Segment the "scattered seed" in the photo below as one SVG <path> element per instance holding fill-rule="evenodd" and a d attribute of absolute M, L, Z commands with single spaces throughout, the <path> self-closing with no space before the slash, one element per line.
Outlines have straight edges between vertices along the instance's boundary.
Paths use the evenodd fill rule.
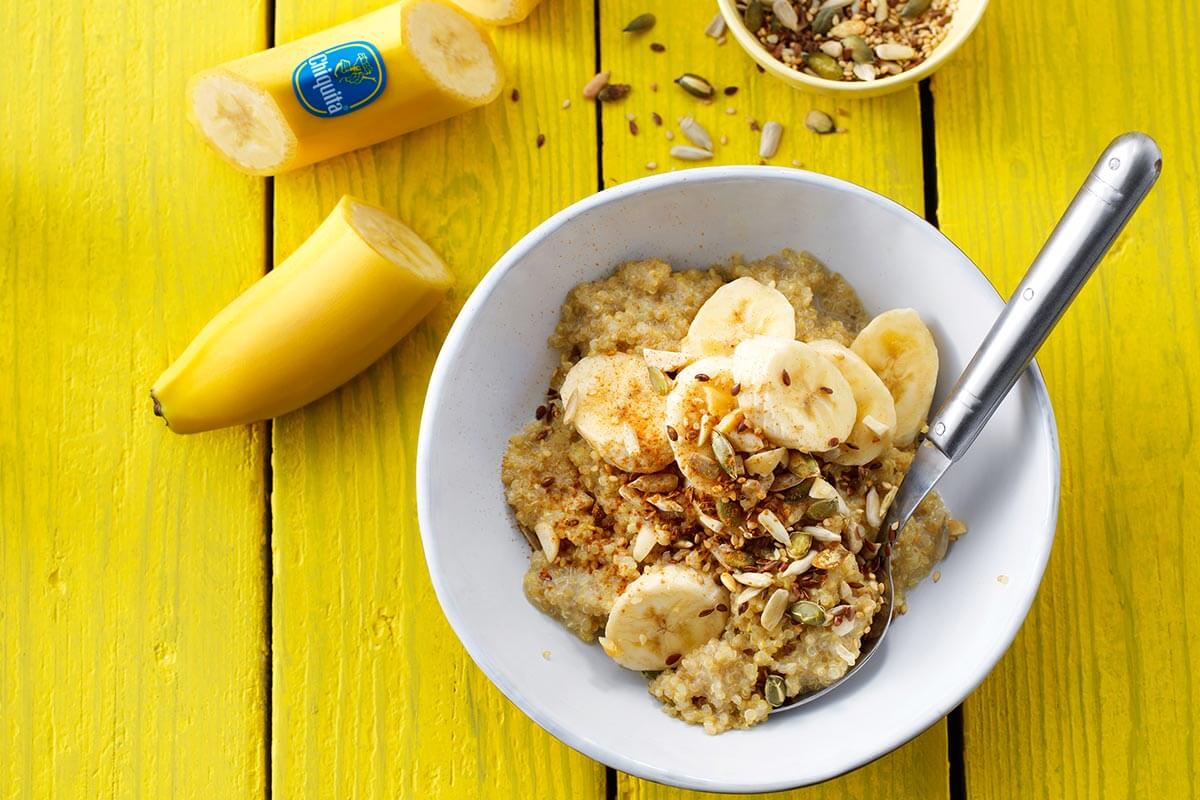
<path fill-rule="evenodd" d="M 997 582 L 1001 584 L 1007 584 L 1010 578 L 1006 575 L 1001 574 L 997 576 Z"/>
<path fill-rule="evenodd" d="M 546 416 L 547 412 L 547 407 L 544 405 L 539 405 L 535 411 L 535 419 L 540 421 Z"/>
<path fill-rule="evenodd" d="M 725 21 L 723 15 L 718 12 L 710 22 L 704 31 L 705 35 L 715 39 L 719 38 L 725 33 L 726 27 Z"/>
<path fill-rule="evenodd" d="M 623 28 L 623 32 L 630 33 L 639 33 L 649 30 L 654 27 L 656 20 L 655 14 L 646 13 L 638 16 L 633 19 Z"/>
<path fill-rule="evenodd" d="M 824 41 L 818 48 L 825 54 L 837 59 L 843 55 L 843 45 L 838 41 L 831 41 Z"/>
<path fill-rule="evenodd" d="M 941 578 L 941 574 L 940 570 L 936 570 L 931 574 L 931 579 L 933 583 L 938 583 Z"/>
<path fill-rule="evenodd" d="M 667 434 L 670 441 L 678 441 L 678 433 L 676 429 L 669 425 L 667 427 Z"/>
<path fill-rule="evenodd" d="M 629 120 L 628 124 L 631 135 L 637 135 L 639 130 L 635 120 Z"/>
<path fill-rule="evenodd" d="M 541 149 L 544 145 L 546 140 L 545 134 L 539 133 L 536 139 L 536 146 Z"/>
<path fill-rule="evenodd" d="M 805 125 L 811 131 L 818 134 L 827 134 L 833 132 L 835 125 L 831 117 L 824 112 L 817 110 L 812 110 L 805 116 Z"/>
<path fill-rule="evenodd" d="M 773 674 L 768 676 L 764 685 L 764 696 L 768 703 L 773 707 L 779 707 L 783 705 L 786 700 L 786 691 L 784 677 Z"/>
<path fill-rule="evenodd" d="M 651 91 L 656 93 L 658 90 L 658 85 L 656 82 L 652 82 L 648 85 Z"/>
<path fill-rule="evenodd" d="M 833 437 L 829 439 L 827 444 L 831 448 L 836 447 L 840 443 L 840 439 L 837 437 Z"/>
<path fill-rule="evenodd" d="M 512 103 L 518 102 L 520 98 L 520 94 L 518 88 L 513 88 L 510 95 Z"/>
<path fill-rule="evenodd" d="M 603 102 L 612 102 L 625 98 L 630 92 L 632 87 L 628 84 L 608 84 L 601 89 L 597 95 L 597 99 Z"/>
<path fill-rule="evenodd" d="M 656 42 L 650 44 L 650 49 L 655 52 L 665 52 L 666 48 L 663 44 Z"/>
<path fill-rule="evenodd" d="M 668 655 L 665 661 L 668 666 L 671 666 L 678 662 L 681 657 L 680 653 L 673 653 Z"/>
<path fill-rule="evenodd" d="M 726 96 L 732 96 L 737 94 L 740 88 L 736 86 L 725 86 L 722 93 Z"/>
<path fill-rule="evenodd" d="M 764 21 L 764 10 L 760 0 L 750 0 L 744 13 L 744 21 L 747 28 L 750 32 L 755 33 L 763 27 Z"/>
<path fill-rule="evenodd" d="M 740 393 L 741 389 L 741 383 L 734 383 L 730 391 L 731 396 L 736 396 Z"/>
<path fill-rule="evenodd" d="M 786 386 L 790 386 L 791 382 L 790 375 L 786 369 L 781 371 L 781 377 L 782 383 Z"/>
<path fill-rule="evenodd" d="M 684 136 L 696 146 L 709 151 L 713 150 L 713 141 L 711 136 L 705 128 L 697 122 L 690 116 L 685 116 L 679 119 L 679 127 Z"/>
<path fill-rule="evenodd" d="M 719 140 L 720 144 L 725 145 L 729 144 L 728 143 L 728 137 L 723 135 L 722 135 Z"/>
<path fill-rule="evenodd" d="M 696 380 L 700 382 L 706 382 L 710 380 L 710 376 L 704 373 L 698 373 L 695 377 Z"/>
<path fill-rule="evenodd" d="M 550 476 L 543 479 L 539 484 L 544 488 L 548 488 L 552 486 L 555 481 L 554 477 Z"/>
<path fill-rule="evenodd" d="M 663 118 L 656 112 L 651 112 L 651 118 L 657 127 L 663 125 Z"/>
<path fill-rule="evenodd" d="M 830 387 L 825 386 L 821 386 L 820 389 L 821 392 L 827 394 L 833 394 L 834 390 Z"/>
<path fill-rule="evenodd" d="M 696 97 L 702 99 L 711 99 L 715 93 L 713 86 L 703 77 L 690 73 L 685 73 L 673 81 L 681 88 Z"/>
<path fill-rule="evenodd" d="M 647 162 L 645 167 L 648 171 L 652 171 L 657 169 L 657 162 L 652 161 Z"/>
<path fill-rule="evenodd" d="M 597 74 L 586 83 L 582 90 L 582 96 L 587 99 L 592 100 L 596 99 L 601 91 L 607 86 L 611 75 L 611 71 L 605 70 Z"/>
<path fill-rule="evenodd" d="M 783 131 L 783 127 L 779 122 L 773 121 L 768 121 L 762 131 L 758 150 L 760 158 L 767 159 L 772 158 L 776 153 L 778 149 Z"/>
<path fill-rule="evenodd" d="M 669 141 L 673 141 L 675 137 L 673 131 L 668 129 L 664 133 L 665 139 Z"/>
<path fill-rule="evenodd" d="M 570 99 L 564 99 L 562 102 L 562 109 L 566 109 L 570 107 L 571 103 Z"/>

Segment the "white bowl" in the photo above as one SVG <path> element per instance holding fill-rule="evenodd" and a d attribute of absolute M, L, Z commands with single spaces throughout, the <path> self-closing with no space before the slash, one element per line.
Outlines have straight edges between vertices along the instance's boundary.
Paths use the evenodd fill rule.
<path fill-rule="evenodd" d="M 938 343 L 942 365 L 937 406 L 1003 306 L 999 296 L 968 258 L 932 226 L 895 203 L 860 187 L 822 175 L 771 167 L 713 167 L 653 176 L 605 190 L 562 211 L 528 234 L 503 257 L 474 291 L 453 326 L 435 365 L 423 413 L 417 464 L 419 518 L 428 567 L 444 612 L 473 659 L 507 697 L 550 733 L 580 752 L 630 774 L 668 784 L 710 791 L 762 792 L 815 783 L 854 769 L 898 747 L 938 721 L 978 685 L 1009 646 L 1033 601 L 1051 548 L 1057 514 L 1060 463 L 1052 409 L 1036 365 L 1023 377 L 964 460 L 938 486 L 953 513 L 968 524 L 970 532 L 950 549 L 938 584 L 927 581 L 910 594 L 909 613 L 899 619 L 871 663 L 847 683 L 817 701 L 747 730 L 711 736 L 664 713 L 640 674 L 623 669 L 529 604 L 521 590 L 529 549 L 507 510 L 498 471 L 508 437 L 531 419 L 556 362 L 545 343 L 557 322 L 560 305 L 573 285 L 602 277 L 623 261 L 654 256 L 678 266 L 706 266 L 738 253 L 754 259 L 786 248 L 807 249 L 852 283 L 870 311 L 910 305 L 930 324 Z M 787 757 L 800 741 L 805 757 Z"/>

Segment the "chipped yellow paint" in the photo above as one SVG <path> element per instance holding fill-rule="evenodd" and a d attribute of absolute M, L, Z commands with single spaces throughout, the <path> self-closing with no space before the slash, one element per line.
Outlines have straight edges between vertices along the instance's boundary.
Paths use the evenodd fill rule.
<path fill-rule="evenodd" d="M 1195 33 L 1200 17 L 1194 4 L 1173 4 L 1168 18 L 1135 3 L 1067 1 L 1041 4 L 995 3 L 959 58 L 934 78 L 941 225 L 1005 292 L 1014 287 L 1103 147 L 1118 133 L 1137 128 L 1154 136 L 1164 150 L 1164 172 L 1159 184 L 1065 317 L 1039 359 L 1056 409 L 1062 448 L 1062 509 L 1054 552 L 1034 610 L 1010 652 L 965 706 L 966 768 L 972 798 L 1200 797 L 1200 688 L 1193 686 L 1200 671 L 1200 592 L 1195 577 L 1200 551 L 1194 523 L 1200 516 L 1196 380 L 1200 372 L 1200 200 L 1200 103 L 1195 76 L 1200 65 Z"/>
<path fill-rule="evenodd" d="M 148 386 L 206 319 L 264 270 L 264 181 L 235 174 L 206 151 L 185 122 L 183 86 L 191 71 L 264 45 L 266 9 L 226 0 L 188 7 L 149 1 L 64 0 L 56 3 L 0 3 L 0 45 L 10 65 L 0 99 L 0 463 L 0 798 L 261 797 L 266 789 L 262 428 L 240 428 L 197 439 L 173 436 L 149 413 Z"/>
<path fill-rule="evenodd" d="M 606 185 L 665 170 L 695 166 L 668 156 L 671 145 L 688 143 L 677 128 L 678 117 L 691 114 L 715 140 L 712 164 L 757 164 L 760 134 L 751 129 L 750 122 L 780 121 L 786 127 L 777 155 L 766 163 L 786 167 L 795 165 L 861 183 L 919 212 L 924 208 L 919 104 L 916 88 L 873 101 L 838 101 L 799 93 L 761 73 L 731 39 L 724 46 L 701 34 L 715 13 L 715 4 L 682 4 L 672 0 L 603 0 L 600 19 L 602 66 L 613 71 L 612 82 L 632 84 L 627 99 L 603 106 L 603 166 Z M 947 733 L 942 721 L 915 741 L 865 769 L 813 789 L 773 795 L 782 798 L 838 798 L 851 797 L 940 798 L 948 797 Z M 666 800 L 670 798 L 709 798 L 714 796 L 681 791 L 621 775 L 617 795 L 625 800 Z M 685 72 L 700 74 L 714 85 L 718 93 L 713 102 L 704 104 L 675 85 L 672 80 Z M 827 111 L 847 133 L 819 136 L 804 128 L 804 116 L 813 108 Z M 633 35 L 620 32 L 626 22 L 646 10 L 657 15 L 658 24 L 646 33 Z M 629 130 L 629 114 L 635 116 L 636 135 Z M 652 120 L 652 111 L 664 118 L 661 128 Z M 662 53 L 650 48 L 652 42 L 665 46 Z M 735 94 L 725 95 L 725 87 L 736 87 Z M 664 138 L 667 130 L 674 132 L 673 142 Z"/>
<path fill-rule="evenodd" d="M 499 32 L 496 40 L 510 76 L 503 96 L 490 106 L 389 143 L 276 179 L 276 261 L 292 250 L 345 191 L 394 211 L 444 257 L 459 281 L 450 299 L 377 365 L 337 393 L 274 425 L 274 792 L 277 797 L 602 798 L 604 769 L 555 741 L 504 699 L 471 662 L 440 612 L 426 572 L 416 519 L 414 469 L 418 422 L 429 372 L 449 323 L 475 283 L 511 244 L 539 221 L 595 188 L 595 112 L 581 101 L 564 110 L 560 101 L 578 97 L 579 76 L 590 71 L 593 59 L 592 13 L 583 3 L 548 2 L 521 25 Z M 280 0 L 277 5 L 278 38 L 284 41 L 366 11 L 372 3 Z M 521 90 L 518 103 L 509 99 L 512 86 Z M 539 131 L 547 137 L 542 148 L 535 146 Z"/>

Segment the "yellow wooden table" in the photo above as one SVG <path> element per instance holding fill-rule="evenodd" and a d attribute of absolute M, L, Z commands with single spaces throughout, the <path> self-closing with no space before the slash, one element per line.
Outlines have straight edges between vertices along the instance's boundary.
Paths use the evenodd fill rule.
<path fill-rule="evenodd" d="M 703 36 L 712 3 L 653 0 L 549 0 L 526 22 L 496 36 L 519 100 L 508 97 L 464 117 L 270 181 L 238 175 L 207 151 L 185 121 L 183 82 L 197 69 L 313 31 L 380 5 L 384 0 L 124 0 L 61 0 L 0 6 L 0 38 L 9 61 L 0 93 L 0 798 L 668 798 L 687 794 L 616 774 L 566 748 L 526 720 L 473 666 L 440 613 L 425 570 L 415 519 L 413 462 L 423 391 L 440 341 L 471 287 L 514 241 L 549 214 L 599 188 L 673 166 L 652 110 L 671 120 L 688 111 L 729 144 L 717 148 L 717 163 L 755 163 L 757 139 L 745 118 L 782 120 L 788 127 L 775 164 L 798 164 L 866 185 L 934 219 L 1004 291 L 1013 287 L 1100 150 L 1117 133 L 1137 127 L 1156 137 L 1165 153 L 1164 177 L 1040 357 L 1057 411 L 1063 448 L 1062 515 L 1046 581 L 1016 645 L 962 709 L 895 753 L 845 778 L 786 797 L 824 798 L 1200 797 L 1200 584 L 1188 573 L 1200 566 L 1200 394 L 1200 88 L 1200 12 L 1194 3 L 995 0 L 976 35 L 928 87 L 873 101 L 837 103 L 799 94 L 759 73 L 741 51 Z M 147 387 L 214 311 L 293 249 L 346 191 L 393 209 L 445 256 L 460 280 L 450 300 L 388 356 L 342 390 L 273 424 L 178 438 L 151 415 Z M 599 64 L 636 87 L 626 102 L 595 110 L 578 92 Z M 741 91 L 703 108 L 669 82 L 689 70 Z M 815 137 L 800 122 L 812 107 L 836 114 L 847 135 Z M 658 27 L 638 40 L 622 35 L 622 24 L 643 11 L 658 13 Z"/>

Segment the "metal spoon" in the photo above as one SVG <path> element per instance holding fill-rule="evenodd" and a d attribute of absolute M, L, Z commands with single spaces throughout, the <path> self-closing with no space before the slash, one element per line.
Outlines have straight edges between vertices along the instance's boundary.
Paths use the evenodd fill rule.
<path fill-rule="evenodd" d="M 920 503 L 950 466 L 964 455 L 1006 396 L 1156 180 L 1162 167 L 1161 151 L 1151 137 L 1137 132 L 1121 135 L 1106 148 L 933 420 L 879 529 L 886 533 L 876 561 L 875 575 L 884 585 L 883 604 L 863 638 L 857 662 L 836 682 L 772 710 L 776 712 L 801 706 L 834 689 L 866 664 L 884 638 L 892 618 L 894 591 L 890 559 L 895 540 Z"/>

